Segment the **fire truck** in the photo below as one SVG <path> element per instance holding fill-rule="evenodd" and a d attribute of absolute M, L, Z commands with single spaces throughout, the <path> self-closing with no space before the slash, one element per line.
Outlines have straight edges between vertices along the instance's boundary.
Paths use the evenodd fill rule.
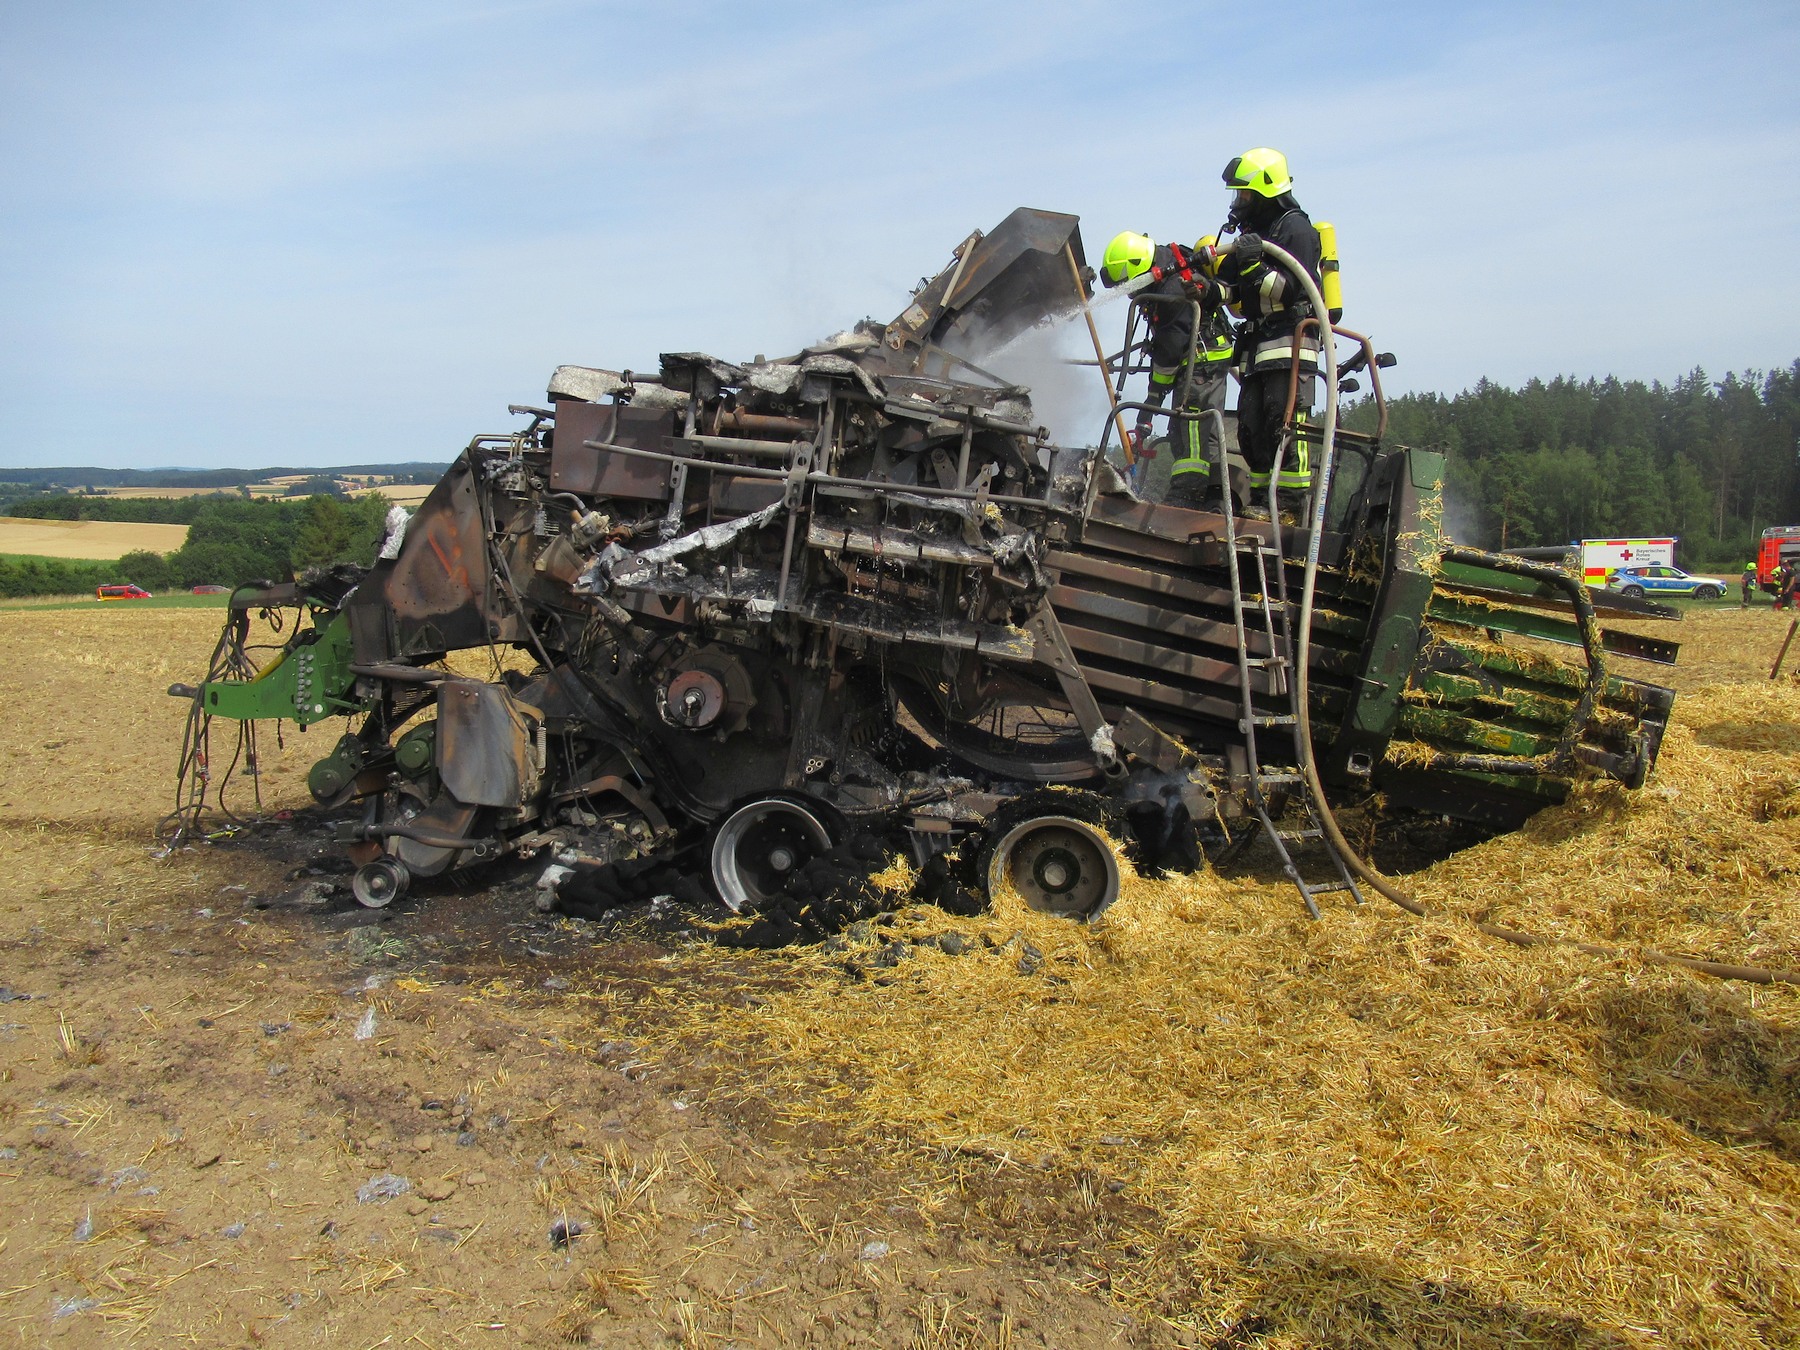
<path fill-rule="evenodd" d="M 1777 589 L 1773 574 L 1784 562 L 1790 567 L 1800 567 L 1800 525 L 1768 527 L 1763 531 L 1756 561 L 1757 583 L 1765 592 L 1774 593 Z"/>

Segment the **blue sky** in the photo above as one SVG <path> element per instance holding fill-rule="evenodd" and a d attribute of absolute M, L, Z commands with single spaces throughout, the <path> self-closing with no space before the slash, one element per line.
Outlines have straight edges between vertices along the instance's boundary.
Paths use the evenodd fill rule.
<path fill-rule="evenodd" d="M 14 2 L 0 17 L 0 465 L 262 465 L 451 458 L 474 433 L 507 429 L 506 403 L 537 401 L 557 363 L 649 367 L 662 350 L 705 350 L 736 359 L 791 350 L 866 315 L 887 319 L 960 238 L 1022 204 L 1080 213 L 1090 256 L 1122 227 L 1190 241 L 1224 216 L 1223 161 L 1253 144 L 1286 150 L 1302 204 L 1339 227 L 1348 317 L 1400 357 L 1389 386 L 1455 392 L 1484 375 L 1509 383 L 1561 373 L 1655 379 L 1786 365 L 1799 358 L 1800 17 L 1772 5 L 1337 5 L 466 3 L 142 5 Z"/>

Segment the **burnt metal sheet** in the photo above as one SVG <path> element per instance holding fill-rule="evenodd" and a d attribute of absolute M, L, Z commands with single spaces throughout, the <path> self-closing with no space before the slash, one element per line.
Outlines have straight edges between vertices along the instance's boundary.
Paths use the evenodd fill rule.
<path fill-rule="evenodd" d="M 1064 585 L 1053 586 L 1048 594 L 1052 604 L 1057 609 L 1131 625 L 1220 648 L 1236 656 L 1236 629 L 1233 623 L 1203 618 L 1185 610 L 1166 608 L 1110 594 Z M 1246 628 L 1246 649 L 1254 656 L 1268 656 L 1273 649 L 1268 635 L 1256 629 Z"/>
<path fill-rule="evenodd" d="M 658 501 L 670 499 L 669 466 L 659 461 L 609 452 L 584 444 L 592 439 L 656 451 L 674 426 L 673 414 L 661 411 L 559 400 L 556 404 L 556 426 L 551 458 L 551 488 L 583 495 Z"/>
<path fill-rule="evenodd" d="M 723 515 L 740 515 L 753 513 L 782 500 L 785 492 L 785 483 L 780 481 L 710 474 L 713 480 L 710 490 L 710 502 L 715 513 Z"/>
<path fill-rule="evenodd" d="M 1088 515 L 1089 523 L 1124 529 L 1179 543 L 1185 543 L 1200 535 L 1222 535 L 1225 522 L 1221 514 L 1138 500 L 1121 494 L 1101 494 L 1096 496 Z M 1266 542 L 1273 542 L 1273 528 L 1269 523 L 1237 519 L 1236 523 L 1239 536 L 1255 536 Z"/>
<path fill-rule="evenodd" d="M 893 561 L 927 561 L 974 567 L 991 567 L 995 559 L 987 549 L 971 546 L 959 540 L 936 536 L 926 536 L 910 530 L 876 525 L 869 527 L 815 518 L 809 523 L 806 540 L 810 547 L 867 555 Z"/>
<path fill-rule="evenodd" d="M 1234 691 L 1240 687 L 1240 672 L 1235 659 L 1228 661 L 1193 655 L 1142 640 L 1125 638 L 1064 623 L 1063 628 L 1071 647 L 1079 654 L 1091 654 L 1134 665 L 1165 675 L 1171 675 L 1218 686 Z M 1250 687 L 1256 692 L 1273 694 L 1285 691 L 1285 682 L 1278 681 L 1274 669 L 1257 667 L 1250 670 Z"/>
<path fill-rule="evenodd" d="M 922 643 L 974 651 L 997 660 L 1030 662 L 1035 659 L 1035 645 L 1031 635 L 1020 629 L 919 614 L 909 614 L 890 605 L 848 597 L 822 596 L 807 606 L 789 606 L 788 611 L 822 624 L 888 641 Z"/>
<path fill-rule="evenodd" d="M 1191 693 L 1159 682 L 1084 664 L 1083 673 L 1092 689 L 1122 696 L 1129 704 L 1150 704 L 1164 707 L 1194 716 L 1235 725 L 1240 715 L 1239 705 L 1233 700 Z"/>
<path fill-rule="evenodd" d="M 446 789 L 458 801 L 469 806 L 519 807 L 529 786 L 535 785 L 536 772 L 530 758 L 526 721 L 505 686 L 467 680 L 448 680 L 439 688 L 436 753 L 438 773 Z"/>
<path fill-rule="evenodd" d="M 376 568 L 379 586 L 360 586 L 350 599 L 354 633 L 369 641 L 367 651 L 359 640 L 356 654 L 359 662 L 420 655 L 480 645 L 494 638 L 509 638 L 516 629 L 510 608 L 495 606 L 482 513 L 467 457 L 456 462 L 411 519 L 399 557 Z M 380 607 L 385 600 L 392 639 L 388 650 L 376 653 L 369 623 L 357 624 L 353 611 L 364 606 Z"/>
<path fill-rule="evenodd" d="M 1114 727 L 1115 742 L 1119 748 L 1133 755 L 1162 773 L 1177 773 L 1193 762 L 1191 752 L 1135 710 L 1129 708 L 1117 721 Z"/>
<path fill-rule="evenodd" d="M 1049 316 L 1074 311 L 1090 293 L 1085 281 L 1078 292 L 1075 278 L 1085 263 L 1077 216 L 1022 207 L 1011 213 L 989 234 L 972 234 L 957 251 L 957 257 L 915 295 L 908 307 L 886 327 L 887 344 L 864 355 L 861 363 L 883 374 L 911 374 L 934 347 L 949 352 L 995 349 Z"/>
<path fill-rule="evenodd" d="M 1231 592 L 1227 587 L 1211 584 L 1161 571 L 1150 571 L 1123 563 L 1082 554 L 1057 550 L 1046 554 L 1045 565 L 1053 571 L 1170 597 L 1186 603 L 1212 606 L 1229 613 L 1231 609 Z"/>

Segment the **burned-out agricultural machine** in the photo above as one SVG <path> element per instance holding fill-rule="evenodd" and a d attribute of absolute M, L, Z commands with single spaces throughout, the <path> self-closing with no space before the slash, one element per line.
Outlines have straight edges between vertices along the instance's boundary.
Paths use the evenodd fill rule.
<path fill-rule="evenodd" d="M 1654 761 L 1672 693 L 1608 672 L 1610 654 L 1672 661 L 1674 645 L 1602 630 L 1591 593 L 1560 569 L 1454 546 L 1440 530 L 1442 457 L 1322 422 L 1299 426 L 1333 467 L 1311 519 L 1295 528 L 1139 501 L 1099 448 L 1057 446 L 1034 424 L 1029 392 L 988 375 L 978 358 L 1032 325 L 1085 306 L 1090 280 L 1075 217 L 1021 209 L 989 235 L 972 235 L 891 324 L 865 323 L 795 356 L 740 365 L 698 354 L 664 354 L 655 373 L 560 367 L 542 407 L 512 407 L 522 429 L 474 439 L 410 520 L 395 519 L 374 568 L 239 589 L 209 678 L 171 691 L 194 702 L 182 823 L 197 824 L 209 783 L 196 771 L 210 718 L 361 719 L 310 772 L 312 796 L 341 811 L 360 901 L 379 907 L 425 878 L 519 851 L 553 858 L 546 882 L 651 858 L 676 859 L 738 912 L 789 905 L 810 864 L 852 836 L 876 838 L 942 874 L 950 857 L 976 893 L 1010 883 L 1033 907 L 1084 918 L 1117 897 L 1116 836 L 1152 867 L 1202 867 L 1204 855 L 1266 839 L 1312 912 L 1318 891 L 1355 887 L 1332 814 L 1347 805 L 1510 829 L 1593 770 L 1639 785 Z M 283 648 L 258 670 L 244 651 L 250 612 L 285 604 L 303 612 Z M 1368 378 L 1380 406 L 1379 361 L 1365 339 L 1340 331 Z M 1505 637 L 1547 638 L 1580 652 L 1563 662 Z M 1121 378 L 1142 362 L 1131 340 L 1112 360 Z"/>

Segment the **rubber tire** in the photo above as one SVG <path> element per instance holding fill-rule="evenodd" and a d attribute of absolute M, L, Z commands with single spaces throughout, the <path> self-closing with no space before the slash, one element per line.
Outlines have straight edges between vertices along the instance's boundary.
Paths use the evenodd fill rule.
<path fill-rule="evenodd" d="M 1695 598 L 1703 600 L 1716 600 L 1721 598 L 1724 593 L 1722 589 L 1714 586 L 1699 586 L 1695 592 Z"/>
<path fill-rule="evenodd" d="M 1629 585 L 1621 589 L 1621 594 L 1628 598 L 1643 598 L 1645 594 L 1643 587 L 1638 585 Z"/>

